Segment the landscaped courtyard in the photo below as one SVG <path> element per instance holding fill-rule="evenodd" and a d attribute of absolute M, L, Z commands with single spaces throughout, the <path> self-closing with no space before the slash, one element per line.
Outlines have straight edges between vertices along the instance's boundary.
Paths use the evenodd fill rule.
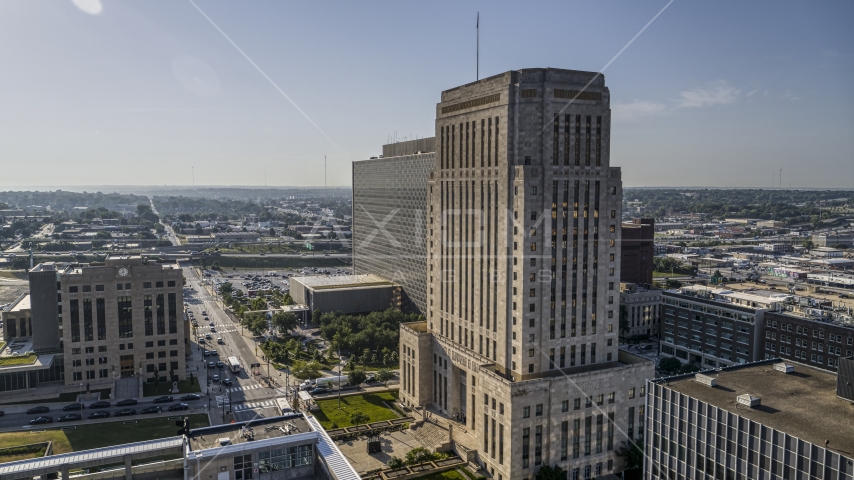
<path fill-rule="evenodd" d="M 351 414 L 359 412 L 365 414 L 369 420 L 357 423 L 369 423 L 393 419 L 401 417 L 400 413 L 391 408 L 391 404 L 398 400 L 398 391 L 385 392 L 346 396 L 341 397 L 339 410 L 339 399 L 335 397 L 315 401 L 320 410 L 312 412 L 326 430 L 349 427 L 355 425 L 351 421 Z"/>

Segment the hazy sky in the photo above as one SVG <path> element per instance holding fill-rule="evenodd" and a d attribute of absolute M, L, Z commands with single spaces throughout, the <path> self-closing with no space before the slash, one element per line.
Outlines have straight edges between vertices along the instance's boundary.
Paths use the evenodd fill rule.
<path fill-rule="evenodd" d="M 204 0 L 72 1 L 4 0 L 0 5 L 0 184 L 4 186 L 130 184 L 190 185 L 193 165 L 196 185 L 263 185 L 265 165 L 267 185 L 323 185 L 323 154 L 328 156 L 328 185 L 350 185 L 351 161 L 379 154 L 390 136 L 432 136 L 439 91 L 475 80 L 475 17 L 480 10 L 481 77 L 520 68 L 549 67 L 599 71 L 666 5 L 668 1 L 494 2 L 320 2 L 316 1 L 234 2 Z M 612 165 L 622 166 L 625 185 L 770 186 L 783 167 L 782 186 L 854 188 L 854 2 L 712 1 L 675 0 L 604 72 L 613 101 Z"/>

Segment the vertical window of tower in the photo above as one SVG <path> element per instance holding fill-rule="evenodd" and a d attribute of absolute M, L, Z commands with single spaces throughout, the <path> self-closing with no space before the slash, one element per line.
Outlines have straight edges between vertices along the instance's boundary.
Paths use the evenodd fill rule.
<path fill-rule="evenodd" d="M 552 165 L 558 165 L 559 151 L 559 129 L 560 117 L 558 113 L 555 112 L 553 122 L 553 146 Z"/>
<path fill-rule="evenodd" d="M 586 118 L 585 133 L 585 166 L 590 166 L 591 150 L 591 116 L 587 114 Z"/>

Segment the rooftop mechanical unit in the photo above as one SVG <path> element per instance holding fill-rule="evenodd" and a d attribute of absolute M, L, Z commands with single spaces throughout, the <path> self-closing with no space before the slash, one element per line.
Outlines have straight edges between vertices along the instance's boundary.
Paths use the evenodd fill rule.
<path fill-rule="evenodd" d="M 717 378 L 713 377 L 702 374 L 695 374 L 695 381 L 704 385 L 711 387 L 717 386 Z"/>
<path fill-rule="evenodd" d="M 755 396 L 748 394 L 742 394 L 737 397 L 737 403 L 741 405 L 747 406 L 751 408 L 755 408 L 761 404 L 761 400 L 760 397 Z"/>
<path fill-rule="evenodd" d="M 794 366 L 789 364 L 783 363 L 776 363 L 778 364 L 774 364 L 774 370 L 782 372 L 787 374 L 795 372 L 794 371 Z"/>

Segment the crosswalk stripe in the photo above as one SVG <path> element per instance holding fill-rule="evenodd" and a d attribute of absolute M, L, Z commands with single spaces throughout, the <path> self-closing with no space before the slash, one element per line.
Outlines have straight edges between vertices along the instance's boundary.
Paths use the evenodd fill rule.
<path fill-rule="evenodd" d="M 252 409 L 257 408 L 264 408 L 273 406 L 276 403 L 272 400 L 265 401 L 255 402 L 244 404 L 239 404 L 234 406 L 235 411 Z"/>

